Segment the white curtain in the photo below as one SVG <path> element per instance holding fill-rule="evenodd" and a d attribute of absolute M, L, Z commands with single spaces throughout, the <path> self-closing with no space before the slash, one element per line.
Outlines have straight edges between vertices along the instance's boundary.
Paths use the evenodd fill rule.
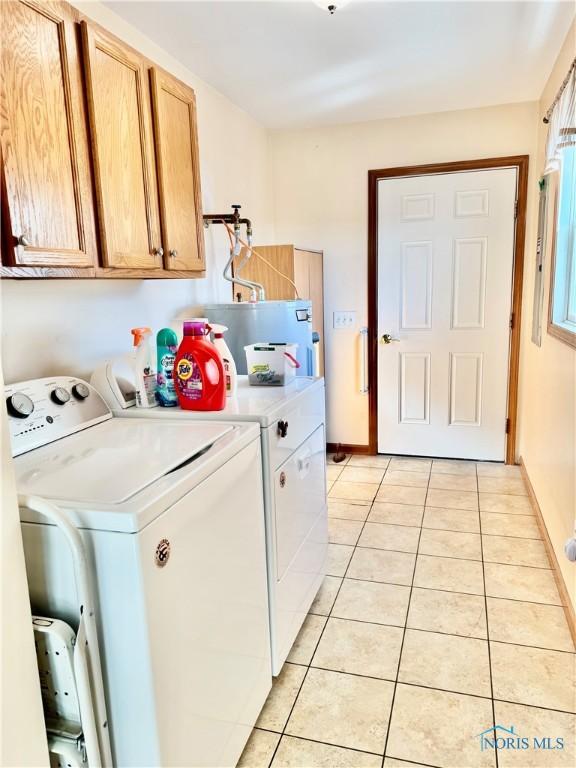
<path fill-rule="evenodd" d="M 544 175 L 560 170 L 561 154 L 564 147 L 576 144 L 576 60 L 575 60 L 568 75 L 565 88 L 552 110 L 549 120 Z"/>

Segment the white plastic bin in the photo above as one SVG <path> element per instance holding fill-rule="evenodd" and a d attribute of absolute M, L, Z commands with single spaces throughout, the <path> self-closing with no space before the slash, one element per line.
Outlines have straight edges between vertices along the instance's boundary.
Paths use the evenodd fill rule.
<path fill-rule="evenodd" d="M 290 383 L 296 377 L 296 369 L 301 366 L 296 357 L 298 345 L 287 343 L 266 343 L 262 342 L 243 347 L 246 353 L 249 384 L 255 386 L 284 386 Z"/>

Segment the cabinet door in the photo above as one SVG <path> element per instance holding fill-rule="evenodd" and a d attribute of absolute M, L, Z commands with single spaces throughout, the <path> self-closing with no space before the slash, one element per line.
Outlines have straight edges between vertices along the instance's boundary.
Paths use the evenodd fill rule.
<path fill-rule="evenodd" d="M 160 201 L 160 208 L 165 268 L 169 270 L 189 270 L 202 271 L 205 267 L 204 241 L 199 166 L 195 96 L 194 91 L 176 79 L 156 68 L 152 68 L 150 72 L 154 123 L 154 132 Z"/>
<path fill-rule="evenodd" d="M 295 280 L 294 267 L 294 245 L 273 245 L 271 246 L 254 246 L 254 249 L 272 265 L 274 269 L 253 255 L 245 264 L 238 274 L 237 267 L 244 259 L 246 255 L 246 248 L 242 249 L 240 256 L 234 261 L 234 273 L 240 277 L 260 283 L 264 286 L 267 300 L 287 300 L 294 299 L 295 292 L 290 280 Z M 234 294 L 241 293 L 243 300 L 249 300 L 250 294 L 250 289 L 235 283 L 233 289 Z M 282 276 L 286 276 L 289 280 Z"/>
<path fill-rule="evenodd" d="M 82 21 L 82 32 L 99 223 L 103 267 L 134 269 L 161 269 L 163 265 L 160 238 L 157 191 L 152 139 L 150 101 L 146 65 L 138 53 Z"/>
<path fill-rule="evenodd" d="M 64 3 L 23 1 L 0 3 L 0 16 L 2 27 L 0 130 L 3 165 L 2 191 L 6 249 L 5 264 L 17 266 L 67 266 L 92 267 L 96 260 L 96 246 L 88 146 L 81 88 L 81 69 L 72 9 Z"/>

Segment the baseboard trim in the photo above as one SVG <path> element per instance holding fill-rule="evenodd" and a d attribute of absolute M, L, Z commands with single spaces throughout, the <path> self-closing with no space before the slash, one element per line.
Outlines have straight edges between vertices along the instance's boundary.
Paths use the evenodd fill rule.
<path fill-rule="evenodd" d="M 528 489 L 531 502 L 536 512 L 539 527 L 541 531 L 544 543 L 552 568 L 555 580 L 566 616 L 569 628 L 574 643 L 576 646 L 576 613 L 572 603 L 553 547 L 549 536 L 542 512 L 535 493 L 522 457 L 521 456 L 519 461 L 522 475 Z"/>
<path fill-rule="evenodd" d="M 338 449 L 342 452 L 352 454 L 362 454 L 367 455 L 371 453 L 369 445 L 334 443 L 327 443 L 327 451 L 330 453 L 335 453 Z"/>

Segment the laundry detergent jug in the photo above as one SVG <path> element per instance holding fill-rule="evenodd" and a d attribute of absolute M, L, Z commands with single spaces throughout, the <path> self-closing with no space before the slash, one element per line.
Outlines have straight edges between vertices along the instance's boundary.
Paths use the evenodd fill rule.
<path fill-rule="evenodd" d="M 178 349 L 174 365 L 174 383 L 180 407 L 186 410 L 211 411 L 223 410 L 226 403 L 226 392 L 225 373 L 220 353 L 207 337 L 211 329 L 203 320 L 184 321 L 183 339 Z"/>

